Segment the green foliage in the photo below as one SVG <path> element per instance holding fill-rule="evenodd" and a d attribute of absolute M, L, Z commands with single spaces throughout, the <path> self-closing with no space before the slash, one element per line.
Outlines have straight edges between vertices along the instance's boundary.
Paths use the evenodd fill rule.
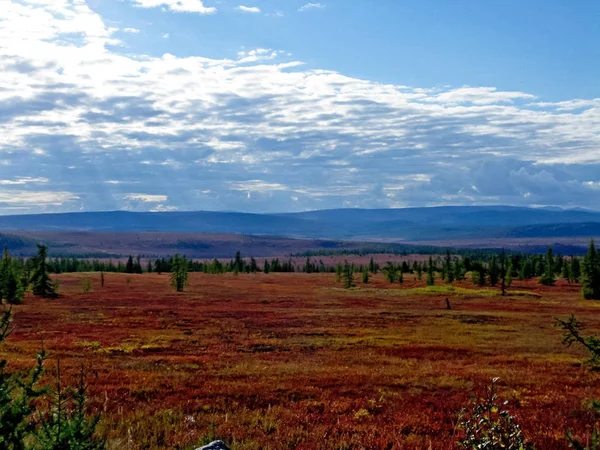
<path fill-rule="evenodd" d="M 362 274 L 362 279 L 361 279 L 363 284 L 368 284 L 369 282 L 369 270 L 366 268 L 364 268 Z"/>
<path fill-rule="evenodd" d="M 555 285 L 555 265 L 552 248 L 548 248 L 544 262 L 543 267 L 543 272 L 539 280 L 539 283 L 544 285 L 551 286 Z"/>
<path fill-rule="evenodd" d="M 571 275 L 573 279 L 574 282 L 579 282 L 581 277 L 581 266 L 580 259 L 575 257 L 574 256 L 571 260 Z"/>
<path fill-rule="evenodd" d="M 373 257 L 371 257 L 370 260 L 368 269 L 372 274 L 376 274 L 378 269 L 377 266 L 374 261 Z"/>
<path fill-rule="evenodd" d="M 594 336 L 585 337 L 580 334 L 584 327 L 572 314 L 567 321 L 556 319 L 556 326 L 564 331 L 562 338 L 562 343 L 568 347 L 575 343 L 579 344 L 588 350 L 590 356 L 585 362 L 592 371 L 596 371 L 600 370 L 600 339 Z M 600 450 L 600 429 L 595 424 L 590 440 L 585 444 L 581 443 L 573 437 L 571 431 L 567 432 L 567 439 L 569 443 L 569 447 L 578 450 Z M 600 403 L 596 401 L 592 402 L 593 409 L 600 412 Z"/>
<path fill-rule="evenodd" d="M 354 281 L 354 269 L 346 260 L 344 263 L 342 275 L 344 286 L 347 289 L 351 288 L 355 286 Z"/>
<path fill-rule="evenodd" d="M 426 284 L 427 286 L 431 286 L 435 285 L 435 279 L 434 268 L 433 263 L 431 255 L 429 258 L 429 262 L 427 272 Z"/>
<path fill-rule="evenodd" d="M 453 283 L 455 276 L 453 269 L 452 259 L 449 250 L 447 250 L 444 262 L 444 269 L 445 279 L 446 283 L 450 284 Z"/>
<path fill-rule="evenodd" d="M 397 277 L 397 272 L 396 268 L 392 262 L 388 262 L 386 266 L 382 270 L 384 274 L 386 280 L 391 284 L 395 282 Z"/>
<path fill-rule="evenodd" d="M 588 251 L 583 259 L 582 270 L 582 292 L 583 298 L 599 300 L 600 298 L 600 258 L 595 247 L 594 240 L 592 239 L 589 245 Z"/>
<path fill-rule="evenodd" d="M 504 281 L 506 287 L 510 287 L 512 285 L 513 277 L 513 267 L 512 262 L 509 261 L 507 268 L 506 268 Z"/>
<path fill-rule="evenodd" d="M 35 430 L 30 420 L 34 410 L 34 402 L 44 391 L 36 387 L 43 373 L 43 362 L 46 354 L 42 351 L 38 356 L 36 365 L 31 371 L 28 377 L 24 378 L 7 371 L 7 360 L 0 360 L 0 450 L 18 450 L 25 449 L 25 439 Z M 10 333 L 12 314 L 10 309 L 5 309 L 0 318 L 0 342 L 4 341 Z"/>
<path fill-rule="evenodd" d="M 19 275 L 19 269 L 15 261 L 12 260 L 7 249 L 4 249 L 3 257 L 0 263 L 0 304 L 3 301 L 9 304 L 18 304 L 22 303 L 24 291 Z"/>
<path fill-rule="evenodd" d="M 586 363 L 592 371 L 600 371 L 600 340 L 594 336 L 584 337 L 581 333 L 584 328 L 583 324 L 577 320 L 572 314 L 568 320 L 564 320 L 556 319 L 557 323 L 557 327 L 561 328 L 564 332 L 562 339 L 562 343 L 567 346 L 570 346 L 575 343 L 580 344 L 588 350 L 590 356 Z"/>
<path fill-rule="evenodd" d="M 52 402 L 51 410 L 41 416 L 41 424 L 37 433 L 37 448 L 45 450 L 103 450 L 106 446 L 105 441 L 96 436 L 96 429 L 100 416 L 87 416 L 87 387 L 82 366 L 77 386 L 64 388 L 61 383 L 60 363 L 57 363 L 57 379 L 55 389 L 51 392 Z"/>
<path fill-rule="evenodd" d="M 45 396 L 47 389 L 38 387 L 44 372 L 45 351 L 43 350 L 37 355 L 37 363 L 26 377 L 8 371 L 8 361 L 0 360 L 0 450 L 100 450 L 106 448 L 103 440 L 95 437 L 96 428 L 99 418 L 87 416 L 87 387 L 82 381 L 75 390 L 68 390 L 73 393 L 67 401 L 62 390 L 58 402 L 54 395 L 53 408 L 48 412 L 41 412 L 38 408 L 39 400 Z M 0 317 L 0 344 L 10 335 L 12 314 L 10 309 L 5 309 Z M 59 440 L 56 436 L 62 436 Z M 58 382 L 60 386 L 60 376 Z"/>
<path fill-rule="evenodd" d="M 38 244 L 38 253 L 36 257 L 32 258 L 34 266 L 33 273 L 31 277 L 31 281 L 33 288 L 32 290 L 34 295 L 46 298 L 56 298 L 58 295 L 56 287 L 50 278 L 46 260 L 47 258 L 47 246 Z"/>
<path fill-rule="evenodd" d="M 488 271 L 489 277 L 489 282 L 491 286 L 496 286 L 501 275 L 500 273 L 500 269 L 498 266 L 498 261 L 495 255 L 493 255 L 489 263 Z"/>
<path fill-rule="evenodd" d="M 338 263 L 336 266 L 336 281 L 340 283 L 341 279 L 343 272 L 343 267 L 342 265 Z"/>
<path fill-rule="evenodd" d="M 471 411 L 464 411 L 465 419 L 457 426 L 463 435 L 457 444 L 459 448 L 467 450 L 520 450 L 533 449 L 533 445 L 527 442 L 518 423 L 505 408 L 508 402 L 501 402 L 495 390 L 495 386 L 498 379 L 494 378 L 488 388 L 485 396 L 479 399 L 473 399 L 474 405 Z"/>
<path fill-rule="evenodd" d="M 188 281 L 188 263 L 187 259 L 183 256 L 177 254 L 172 258 L 171 279 L 171 284 L 177 292 L 182 292 L 184 288 Z"/>
<path fill-rule="evenodd" d="M 93 290 L 92 280 L 90 278 L 86 277 L 87 278 L 83 278 L 80 282 L 81 289 L 83 293 L 87 293 Z"/>

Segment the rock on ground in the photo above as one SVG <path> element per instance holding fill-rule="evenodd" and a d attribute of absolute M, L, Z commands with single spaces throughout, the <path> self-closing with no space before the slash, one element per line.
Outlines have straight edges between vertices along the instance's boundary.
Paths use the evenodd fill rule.
<path fill-rule="evenodd" d="M 207 445 L 199 448 L 195 450 L 230 450 L 230 449 L 224 442 L 219 440 L 220 441 L 214 441 Z"/>

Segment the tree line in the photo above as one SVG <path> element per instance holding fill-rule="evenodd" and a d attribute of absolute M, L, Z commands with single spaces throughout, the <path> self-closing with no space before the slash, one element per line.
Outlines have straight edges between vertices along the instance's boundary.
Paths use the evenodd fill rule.
<path fill-rule="evenodd" d="M 480 286 L 500 286 L 503 295 L 514 279 L 524 280 L 536 278 L 541 285 L 553 286 L 558 278 L 564 278 L 569 284 L 582 282 L 582 296 L 586 299 L 600 299 L 600 258 L 593 239 L 589 243 L 587 254 L 582 258 L 572 256 L 567 258 L 562 255 L 555 255 L 551 247 L 544 255 L 534 255 L 516 254 L 508 255 L 504 252 L 490 254 L 488 260 L 472 260 L 471 258 L 454 256 L 447 249 L 444 257 L 430 255 L 427 261 L 404 261 L 400 263 L 388 262 L 381 270 L 389 283 L 403 283 L 405 274 L 413 274 L 419 281 L 425 276 L 427 285 L 435 285 L 438 278 L 448 284 L 466 279 L 469 274 L 473 285 Z M 343 281 L 346 288 L 354 287 L 354 273 L 362 273 L 362 283 L 369 283 L 370 275 L 379 272 L 379 267 L 371 257 L 369 265 L 359 265 L 346 262 L 337 264 L 335 272 L 338 281 Z"/>

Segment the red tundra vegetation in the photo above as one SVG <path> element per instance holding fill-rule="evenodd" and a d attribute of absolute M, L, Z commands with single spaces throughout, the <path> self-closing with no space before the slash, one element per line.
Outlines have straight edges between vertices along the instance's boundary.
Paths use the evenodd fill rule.
<path fill-rule="evenodd" d="M 430 287 L 406 274 L 403 285 L 386 283 L 381 273 L 353 289 L 343 290 L 333 274 L 288 274 L 208 275 L 192 273 L 185 291 L 177 294 L 170 286 L 168 274 L 104 274 L 104 288 L 100 284 L 100 274 L 59 274 L 61 298 L 45 300 L 26 295 L 24 305 L 14 306 L 16 329 L 1 350 L 14 367 L 29 368 L 42 343 L 50 355 L 49 373 L 60 359 L 63 373 L 77 374 L 77 367 L 83 363 L 87 369 L 92 406 L 102 411 L 101 429 L 113 449 L 190 449 L 212 438 L 222 438 L 235 449 L 455 449 L 460 409 L 470 407 L 471 397 L 483 391 L 493 377 L 500 377 L 496 388 L 530 440 L 540 449 L 565 449 L 568 429 L 583 440 L 591 431 L 595 418 L 587 404 L 599 396 L 597 376 L 582 365 L 583 351 L 561 345 L 561 332 L 554 327 L 555 318 L 566 318 L 573 312 L 594 334 L 600 330 L 600 303 L 581 300 L 579 285 L 540 286 L 534 281 L 515 281 L 504 298 L 496 288 L 476 289 L 468 282 Z"/>

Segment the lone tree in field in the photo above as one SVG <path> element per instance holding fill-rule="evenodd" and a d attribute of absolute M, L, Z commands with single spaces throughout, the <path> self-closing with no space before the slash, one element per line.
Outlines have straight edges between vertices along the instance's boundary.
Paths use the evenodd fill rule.
<path fill-rule="evenodd" d="M 589 245 L 588 251 L 584 257 L 582 267 L 582 294 L 584 299 L 600 299 L 600 257 L 599 257 L 595 247 L 594 240 L 592 239 Z"/>
<path fill-rule="evenodd" d="M 38 253 L 34 260 L 34 269 L 31 278 L 31 283 L 33 287 L 32 291 L 34 295 L 46 298 L 56 298 L 58 295 L 55 286 L 48 273 L 48 268 L 46 260 L 47 256 L 47 246 L 38 244 Z"/>
<path fill-rule="evenodd" d="M 177 254 L 172 258 L 171 269 L 171 284 L 176 291 L 180 292 L 184 291 L 184 288 L 188 281 L 188 264 L 187 259 L 183 256 Z"/>

